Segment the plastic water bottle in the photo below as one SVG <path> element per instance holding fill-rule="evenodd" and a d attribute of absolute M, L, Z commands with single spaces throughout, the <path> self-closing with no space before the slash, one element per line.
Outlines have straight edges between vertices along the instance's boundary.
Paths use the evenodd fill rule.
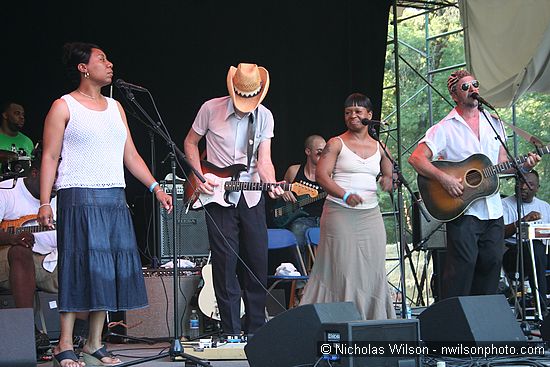
<path fill-rule="evenodd" d="M 189 320 L 189 336 L 191 340 L 195 339 L 199 337 L 199 333 L 200 324 L 199 315 L 198 315 L 196 310 L 192 310 Z"/>
<path fill-rule="evenodd" d="M 407 305 L 406 308 L 406 319 L 412 319 L 412 311 L 410 307 L 410 306 Z"/>

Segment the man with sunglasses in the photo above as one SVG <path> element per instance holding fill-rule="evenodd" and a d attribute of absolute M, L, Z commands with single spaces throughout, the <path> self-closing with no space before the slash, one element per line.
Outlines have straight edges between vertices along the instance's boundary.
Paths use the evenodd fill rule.
<path fill-rule="evenodd" d="M 439 182 L 451 197 L 459 198 L 463 195 L 464 185 L 462 178 L 458 178 L 439 169 L 430 162 L 433 160 L 461 161 L 477 153 L 481 153 L 488 157 L 494 165 L 508 160 L 505 150 L 495 135 L 495 130 L 504 141 L 506 136 L 501 123 L 494 117 L 486 113 L 480 113 L 479 102 L 472 95 L 479 92 L 479 83 L 467 70 L 459 70 L 452 73 L 447 80 L 447 85 L 450 95 L 457 105 L 446 117 L 427 131 L 425 137 L 421 140 L 409 159 L 410 163 L 420 175 Z M 441 299 L 457 296 L 492 294 L 496 293 L 500 274 L 502 259 L 502 245 L 504 238 L 503 209 L 499 194 L 497 191 L 492 195 L 475 200 L 464 213 L 447 223 L 447 248 L 446 261 L 442 277 Z M 531 153 L 527 161 L 519 168 L 526 172 L 530 171 L 541 158 Z"/>

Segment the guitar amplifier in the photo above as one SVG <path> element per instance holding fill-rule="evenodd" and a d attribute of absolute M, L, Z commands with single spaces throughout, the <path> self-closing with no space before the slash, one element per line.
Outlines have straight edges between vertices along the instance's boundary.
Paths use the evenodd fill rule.
<path fill-rule="evenodd" d="M 166 210 L 158 206 L 159 213 L 158 217 L 160 222 L 159 229 L 160 258 L 173 258 L 173 215 L 176 215 L 177 236 L 176 243 L 176 255 L 180 257 L 183 256 L 208 256 L 209 252 L 209 243 L 204 210 L 190 210 L 186 213 L 187 208 L 184 201 L 183 196 L 178 195 L 175 212 L 168 214 Z"/>
<path fill-rule="evenodd" d="M 427 213 L 431 221 L 427 222 L 416 205 L 412 205 L 413 242 L 414 246 L 425 250 L 440 249 L 446 249 L 447 245 L 446 240 L 446 224 L 437 220 Z M 414 194 L 418 197 L 418 192 Z"/>
<path fill-rule="evenodd" d="M 126 311 L 125 320 L 128 326 L 127 335 L 135 337 L 158 338 L 166 338 L 174 335 L 174 318 L 173 269 L 154 269 L 150 270 L 144 270 L 144 277 L 148 300 L 149 307 L 136 310 Z M 183 335 L 189 335 L 189 317 L 192 309 L 191 300 L 197 292 L 201 278 L 196 269 L 190 270 L 179 269 L 178 284 L 179 282 L 178 307 L 178 317 L 180 320 L 181 331 Z"/>
<path fill-rule="evenodd" d="M 160 181 L 159 185 L 167 194 L 171 195 L 173 186 L 172 182 L 168 181 Z M 177 196 L 183 196 L 184 192 L 184 183 L 178 183 L 178 181 L 176 181 L 176 192 Z M 185 182 L 185 180 L 181 179 L 181 181 Z"/>

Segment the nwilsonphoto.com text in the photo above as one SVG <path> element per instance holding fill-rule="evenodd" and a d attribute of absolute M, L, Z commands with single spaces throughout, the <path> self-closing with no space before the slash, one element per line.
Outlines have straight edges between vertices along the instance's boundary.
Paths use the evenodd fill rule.
<path fill-rule="evenodd" d="M 538 345 L 529 345 L 524 342 L 513 343 L 495 342 L 472 343 L 464 342 L 444 342 L 430 343 L 425 345 L 418 342 L 410 342 L 400 341 L 390 342 L 386 341 L 382 342 L 318 342 L 318 355 L 335 355 L 343 357 L 355 356 L 358 357 L 390 357 L 405 356 L 438 355 L 452 357 L 463 357 L 467 356 L 478 357 L 505 356 L 511 355 L 518 356 L 544 356 L 544 346 Z"/>

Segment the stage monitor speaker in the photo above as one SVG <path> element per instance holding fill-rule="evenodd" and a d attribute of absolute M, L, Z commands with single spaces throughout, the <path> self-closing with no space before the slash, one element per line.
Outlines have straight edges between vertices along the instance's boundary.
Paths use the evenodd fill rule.
<path fill-rule="evenodd" d="M 245 352 L 251 367 L 272 367 L 306 365 L 314 365 L 319 358 L 318 347 L 319 335 L 323 324 L 359 320 L 361 316 L 353 303 L 348 302 L 332 303 L 306 305 L 293 308 L 280 314 L 268 322 L 254 334 L 245 347 Z"/>
<path fill-rule="evenodd" d="M 144 275 L 149 307 L 137 310 L 126 311 L 127 335 L 140 338 L 164 338 L 173 337 L 174 332 L 173 327 L 174 323 L 173 288 L 173 272 L 170 269 L 166 270 L 145 270 Z M 197 291 L 200 280 L 200 275 L 180 275 L 178 279 L 179 284 L 178 305 L 178 316 L 181 320 L 180 324 L 184 330 L 180 330 L 184 335 L 188 335 L 189 316 L 191 313 L 190 301 Z M 114 319 L 110 321 L 120 321 Z"/>
<path fill-rule="evenodd" d="M 392 353 L 396 347 L 417 350 L 420 346 L 420 332 L 418 319 L 404 319 L 402 320 L 377 320 L 330 323 L 323 324 L 318 340 L 324 344 L 332 345 L 346 343 L 347 347 L 366 349 L 371 347 L 369 356 L 357 354 L 341 354 L 342 350 L 333 349 L 333 353 L 326 355 L 333 366 L 350 367 L 420 367 L 420 354 L 414 353 L 406 354 Z"/>
<path fill-rule="evenodd" d="M 50 340 L 58 340 L 61 332 L 59 309 L 58 308 L 58 294 L 50 293 L 41 291 L 37 291 L 37 296 L 39 303 L 35 308 L 35 323 L 38 329 L 46 332 Z"/>
<path fill-rule="evenodd" d="M 478 345 L 484 342 L 504 342 L 513 343 L 527 341 L 504 295 L 465 296 L 448 298 L 433 304 L 419 315 L 422 341 L 442 343 L 449 342 L 455 343 L 459 342 Z"/>
<path fill-rule="evenodd" d="M 29 308 L 23 309 L 0 309 L 0 366 L 11 367 L 25 367 L 36 366 L 36 349 L 34 335 L 34 320 L 33 309 Z"/>
<path fill-rule="evenodd" d="M 412 207 L 413 240 L 414 247 L 419 247 L 423 249 L 442 249 L 446 248 L 446 227 L 445 223 L 436 220 L 426 211 L 431 221 L 428 223 L 416 205 L 415 203 Z M 416 193 L 414 194 L 417 196 L 420 194 Z"/>
<path fill-rule="evenodd" d="M 209 252 L 209 243 L 204 210 L 190 210 L 186 213 L 185 203 L 182 196 L 177 198 L 176 216 L 178 233 L 177 234 L 176 249 L 178 256 L 208 256 Z M 168 214 L 167 211 L 159 206 L 160 210 L 159 215 L 160 224 L 159 228 L 160 244 L 160 254 L 161 258 L 172 258 L 173 254 L 173 217 L 174 213 Z"/>
<path fill-rule="evenodd" d="M 58 299 L 57 294 L 49 293 L 41 291 L 37 291 L 35 298 L 34 317 L 36 328 L 45 332 L 46 332 L 50 340 L 58 340 L 60 333 L 60 323 L 57 299 Z M 11 293 L 6 293 L 4 294 L 0 294 L 0 309 L 8 309 L 15 308 L 15 302 Z"/>

